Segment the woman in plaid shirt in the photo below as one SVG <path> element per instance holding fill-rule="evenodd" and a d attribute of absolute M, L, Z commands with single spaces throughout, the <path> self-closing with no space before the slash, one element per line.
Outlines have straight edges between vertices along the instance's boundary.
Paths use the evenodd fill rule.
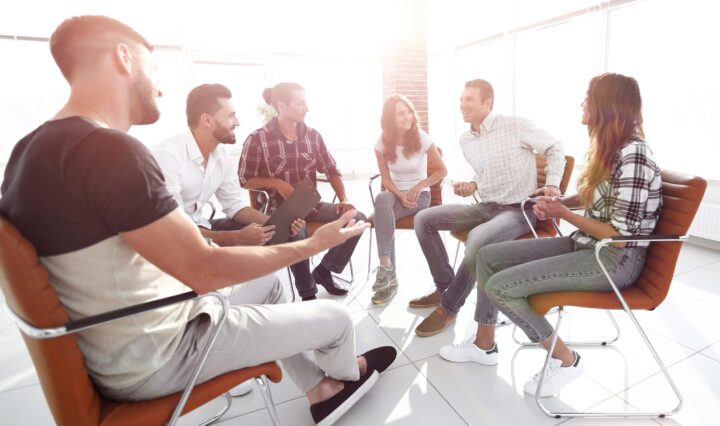
<path fill-rule="evenodd" d="M 587 125 L 590 139 L 587 161 L 578 179 L 578 194 L 567 197 L 538 197 L 533 210 L 539 219 L 563 219 L 577 227 L 577 231 L 566 237 L 514 241 L 486 246 L 478 253 L 478 298 L 475 317 L 479 325 L 476 336 L 465 343 L 441 348 L 440 355 L 447 360 L 457 362 L 472 361 L 487 365 L 497 364 L 498 350 L 493 338 L 499 309 L 525 332 L 531 341 L 549 347 L 553 328 L 545 318 L 536 314 L 530 306 L 528 296 L 541 293 L 564 291 L 611 291 L 611 286 L 596 261 L 593 249 L 599 240 L 619 235 L 648 235 L 654 230 L 661 209 L 661 176 L 653 154 L 643 137 L 640 90 L 635 79 L 621 75 L 607 73 L 591 79 L 584 103 L 582 123 Z M 632 285 L 643 269 L 648 242 L 609 245 L 601 253 L 602 260 L 614 282 L 622 289 Z M 542 397 L 553 395 L 583 373 L 584 366 L 579 355 L 558 339 L 542 388 Z M 526 394 L 535 395 L 539 377 L 539 373 L 523 387 Z M 586 213 L 582 216 L 569 211 L 573 207 L 583 207 Z"/>

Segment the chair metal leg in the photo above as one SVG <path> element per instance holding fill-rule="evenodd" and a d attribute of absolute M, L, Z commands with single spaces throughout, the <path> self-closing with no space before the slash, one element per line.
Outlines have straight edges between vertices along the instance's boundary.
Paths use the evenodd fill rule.
<path fill-rule="evenodd" d="M 606 311 L 606 312 L 616 332 L 615 336 L 610 339 L 595 341 L 567 341 L 566 344 L 574 346 L 604 346 L 615 343 L 621 337 L 621 331 L 610 310 Z M 515 325 L 513 329 L 512 336 L 513 340 L 518 344 L 522 346 L 537 346 L 540 344 L 518 339 L 516 332 L 517 332 L 517 326 Z M 549 313 L 557 312 L 560 309 L 552 309 Z"/>
<path fill-rule="evenodd" d="M 226 297 L 220 293 L 216 292 L 204 294 L 203 297 L 214 297 L 219 301 L 222 307 L 221 315 L 211 334 L 209 339 L 198 362 L 195 367 L 179 401 L 170 419 L 167 424 L 170 426 L 174 426 L 181 415 L 184 407 L 190 395 L 199 376 L 199 374 L 206 361 L 212 347 L 228 315 L 229 303 Z"/>
<path fill-rule="evenodd" d="M 373 235 L 373 227 L 371 226 L 369 230 L 369 236 L 368 253 L 367 274 L 367 280 L 371 279 L 370 278 L 370 273 L 372 249 Z"/>
<path fill-rule="evenodd" d="M 207 426 L 215 423 L 228 411 L 232 404 L 232 397 L 228 391 L 224 395 L 226 399 L 226 403 L 224 407 L 215 415 L 211 418 L 199 424 L 199 426 Z"/>
<path fill-rule="evenodd" d="M 290 267 L 286 267 L 286 269 L 288 276 L 289 281 L 289 285 L 292 295 L 292 302 L 293 304 L 296 300 L 296 294 L 293 280 Z"/>
<path fill-rule="evenodd" d="M 266 376 L 255 377 L 256 384 L 259 388 L 262 395 L 269 414 L 271 418 L 273 425 L 277 426 L 281 425 L 275 408 L 273 400 L 272 395 L 269 388 Z"/>
<path fill-rule="evenodd" d="M 458 240 L 455 253 L 452 269 L 455 270 L 457 262 L 460 246 L 463 243 L 459 240 Z"/>

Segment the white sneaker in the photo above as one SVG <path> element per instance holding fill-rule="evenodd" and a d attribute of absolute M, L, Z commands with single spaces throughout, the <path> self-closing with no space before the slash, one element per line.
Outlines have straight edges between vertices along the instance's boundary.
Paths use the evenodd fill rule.
<path fill-rule="evenodd" d="M 474 362 L 485 365 L 496 365 L 498 362 L 498 348 L 496 342 L 490 350 L 486 350 L 480 349 L 474 342 L 474 338 L 463 343 L 452 345 L 448 345 L 441 347 L 439 353 L 442 358 L 448 361 L 455 362 Z"/>
<path fill-rule="evenodd" d="M 230 390 L 230 395 L 233 397 L 239 397 L 244 396 L 250 393 L 254 389 L 253 383 L 254 379 L 250 379 L 242 383 Z"/>
<path fill-rule="evenodd" d="M 548 397 L 558 393 L 562 388 L 580 376 L 584 373 L 584 365 L 579 354 L 575 352 L 576 359 L 574 363 L 567 367 L 561 367 L 562 361 L 551 357 L 549 365 L 543 380 L 543 385 L 541 390 L 540 397 Z M 540 371 L 530 381 L 525 384 L 524 391 L 527 395 L 535 396 L 540 376 Z"/>

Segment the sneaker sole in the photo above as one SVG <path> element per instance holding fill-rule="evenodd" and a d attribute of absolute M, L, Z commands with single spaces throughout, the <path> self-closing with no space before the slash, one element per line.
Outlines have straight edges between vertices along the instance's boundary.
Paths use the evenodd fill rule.
<path fill-rule="evenodd" d="M 388 303 L 389 301 L 397 295 L 397 289 L 392 295 L 383 300 L 371 299 L 371 302 L 376 305 L 380 305 Z"/>
<path fill-rule="evenodd" d="M 469 362 L 476 363 L 482 365 L 489 366 L 493 366 L 498 364 L 498 360 L 497 359 L 493 362 L 487 363 L 479 361 L 475 359 L 461 359 L 457 358 L 451 359 L 452 358 L 446 356 L 439 352 L 439 356 L 444 360 L 449 361 L 447 362 L 460 363 Z"/>
<path fill-rule="evenodd" d="M 410 302 L 408 306 L 411 308 L 420 309 L 428 308 L 432 308 L 440 306 L 440 303 L 426 304 L 419 304 L 411 302 Z"/>
<path fill-rule="evenodd" d="M 554 396 L 558 393 L 565 387 L 583 375 L 585 371 L 584 366 L 579 370 L 577 375 L 559 389 L 557 392 L 551 393 L 546 390 L 548 388 L 545 386 L 543 386 L 543 392 L 538 396 L 541 398 L 546 398 Z M 531 393 L 524 389 L 524 393 L 529 396 L 535 396 L 536 391 L 537 389 L 537 385 L 532 389 L 532 393 Z"/>
<path fill-rule="evenodd" d="M 415 330 L 416 335 L 420 337 L 428 337 L 433 336 L 440 333 L 444 330 L 450 326 L 455 322 L 456 318 L 454 318 L 443 327 L 437 330 L 429 331 L 425 332 L 423 331 Z"/>
<path fill-rule="evenodd" d="M 394 284 L 397 285 L 397 277 L 396 279 L 389 281 L 388 284 L 382 287 L 375 288 L 377 287 L 373 286 L 372 288 L 372 291 L 376 292 L 381 291 L 388 288 L 389 287 Z"/>
<path fill-rule="evenodd" d="M 327 417 L 317 424 L 319 426 L 330 426 L 336 422 L 356 403 L 362 398 L 377 381 L 379 377 L 379 373 L 376 370 L 355 392 L 336 409 L 331 413 Z"/>

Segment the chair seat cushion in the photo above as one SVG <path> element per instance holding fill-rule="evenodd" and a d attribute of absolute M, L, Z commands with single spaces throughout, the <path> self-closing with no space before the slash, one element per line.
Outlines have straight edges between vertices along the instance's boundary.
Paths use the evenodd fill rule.
<path fill-rule="evenodd" d="M 181 392 L 164 397 L 150 400 L 131 402 L 120 402 L 103 399 L 100 424 L 105 426 L 116 425 L 163 425 L 168 421 L 181 397 Z M 266 374 L 270 380 L 276 383 L 282 379 L 282 372 L 277 362 L 269 362 L 258 366 L 245 368 L 227 373 L 201 384 L 195 386 L 183 410 L 183 414 L 191 411 L 230 390 L 244 381 Z"/>
<path fill-rule="evenodd" d="M 622 305 L 613 291 L 606 292 L 558 292 L 538 294 L 529 297 L 529 302 L 537 314 L 544 315 L 552 308 L 560 306 L 571 306 L 600 309 L 613 310 L 618 310 L 623 309 Z M 640 288 L 631 286 L 620 292 L 632 310 L 651 310 L 655 309 L 658 303 Z"/>

